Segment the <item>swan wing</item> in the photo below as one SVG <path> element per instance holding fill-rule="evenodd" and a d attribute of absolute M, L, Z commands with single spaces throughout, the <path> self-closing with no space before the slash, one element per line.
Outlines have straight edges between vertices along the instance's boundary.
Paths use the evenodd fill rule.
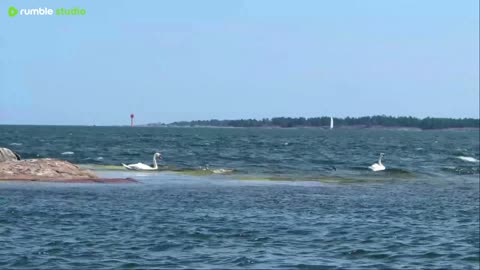
<path fill-rule="evenodd" d="M 143 170 L 150 170 L 153 168 L 148 165 L 141 163 L 137 163 L 136 166 L 136 168 Z"/>
<path fill-rule="evenodd" d="M 135 163 L 137 164 L 132 164 L 128 165 L 128 167 L 134 170 L 153 170 L 153 168 L 148 165 L 141 163 Z"/>
<path fill-rule="evenodd" d="M 369 169 L 371 169 L 373 171 L 380 171 L 385 170 L 385 167 L 384 166 L 377 163 L 374 164 L 373 163 L 370 167 L 369 165 Z"/>

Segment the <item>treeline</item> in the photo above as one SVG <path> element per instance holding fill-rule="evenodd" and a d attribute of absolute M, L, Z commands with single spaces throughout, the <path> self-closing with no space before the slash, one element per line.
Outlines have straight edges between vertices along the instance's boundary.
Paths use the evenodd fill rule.
<path fill-rule="evenodd" d="M 433 118 L 429 117 L 421 119 L 413 117 L 395 117 L 382 115 L 382 116 L 349 117 L 343 118 L 333 118 L 335 127 L 396 127 L 405 127 L 427 129 L 462 128 L 480 128 L 480 119 L 468 118 L 459 119 L 447 118 Z M 318 117 L 308 118 L 300 117 L 296 118 L 288 117 L 276 117 L 271 119 L 265 118 L 260 120 L 254 119 L 226 120 L 202 120 L 174 122 L 167 126 L 175 126 L 190 127 L 199 126 L 222 127 L 280 127 L 284 128 L 295 127 L 329 127 L 330 123 L 330 117 Z M 151 124 L 148 126 L 157 126 L 163 124 Z"/>

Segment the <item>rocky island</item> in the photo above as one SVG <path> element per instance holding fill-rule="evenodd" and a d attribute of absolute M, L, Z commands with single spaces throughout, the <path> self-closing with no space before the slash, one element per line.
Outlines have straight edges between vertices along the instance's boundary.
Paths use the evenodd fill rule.
<path fill-rule="evenodd" d="M 0 148 L 0 180 L 15 181 L 36 181 L 59 182 L 90 183 L 126 183 L 137 182 L 133 179 L 129 178 L 100 178 L 92 171 L 81 168 L 67 161 L 49 158 L 21 160 L 19 155 L 6 148 Z"/>

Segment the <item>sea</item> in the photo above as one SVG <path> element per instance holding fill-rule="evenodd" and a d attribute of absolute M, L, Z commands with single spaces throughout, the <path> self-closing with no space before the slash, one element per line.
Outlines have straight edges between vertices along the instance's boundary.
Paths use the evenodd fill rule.
<path fill-rule="evenodd" d="M 101 177 L 131 177 L 139 182 L 125 184 L 24 182 L 0 181 L 0 269 L 480 269 L 479 194 L 479 130 L 432 130 L 428 131 L 391 129 L 315 128 L 214 128 L 42 126 L 4 126 L 0 128 L 0 147 L 10 148 L 24 158 L 56 158 L 70 161 L 95 172 Z M 129 171 L 120 165 L 140 162 L 150 165 L 156 152 L 163 154 L 156 171 Z M 367 168 L 377 161 L 380 153 L 384 153 L 383 163 L 387 170 L 374 172 Z"/>

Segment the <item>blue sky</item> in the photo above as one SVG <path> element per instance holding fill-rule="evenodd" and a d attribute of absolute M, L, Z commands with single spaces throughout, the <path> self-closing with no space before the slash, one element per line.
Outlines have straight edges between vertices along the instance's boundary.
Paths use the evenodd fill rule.
<path fill-rule="evenodd" d="M 223 119 L 258 118 L 279 116 L 306 117 L 329 115 L 338 117 L 372 115 L 376 114 L 448 117 L 479 117 L 479 5 L 477 0 L 447 1 L 410 0 L 278 1 L 269 0 L 231 1 L 94 1 L 48 0 L 26 1 L 1 0 L 0 5 L 0 124 L 43 124 L 120 125 L 129 123 L 129 114 L 134 112 L 139 123 L 218 118 Z M 25 16 L 9 18 L 7 12 L 9 6 L 19 8 L 85 8 L 86 16 Z"/>

